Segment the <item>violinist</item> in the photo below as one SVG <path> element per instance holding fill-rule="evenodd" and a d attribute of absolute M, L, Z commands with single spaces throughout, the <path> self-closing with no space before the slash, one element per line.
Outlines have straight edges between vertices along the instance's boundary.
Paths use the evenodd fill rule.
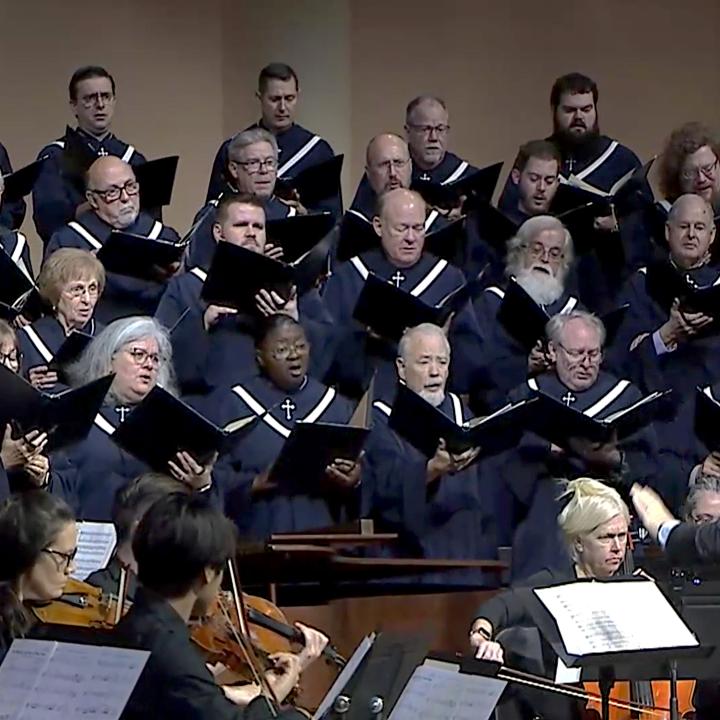
<path fill-rule="evenodd" d="M 493 597 L 479 608 L 470 632 L 470 640 L 478 658 L 504 662 L 505 650 L 496 638 L 501 630 L 512 627 L 534 625 L 528 605 L 532 595 L 532 589 L 582 578 L 608 578 L 618 573 L 624 560 L 629 524 L 629 511 L 617 491 L 597 480 L 586 478 L 579 478 L 568 483 L 566 491 L 560 499 L 568 502 L 557 519 L 572 561 L 565 570 L 544 569 L 526 579 L 523 584 Z M 553 695 L 524 689 L 517 692 L 524 717 L 533 718 L 537 716 L 561 720 L 579 717 L 580 708 L 576 701 Z M 557 655 L 541 637 L 543 674 L 552 678 L 556 676 Z"/>
<path fill-rule="evenodd" d="M 188 625 L 192 618 L 204 616 L 213 604 L 219 591 L 226 563 L 235 554 L 236 534 L 233 524 L 210 505 L 204 495 L 174 493 L 161 498 L 148 509 L 138 525 L 132 544 L 140 585 L 133 606 L 116 628 L 126 642 L 151 651 L 151 656 L 122 716 L 123 720 L 139 718 L 198 720 L 218 720 L 248 718 L 259 720 L 273 716 L 259 686 L 254 684 L 232 687 L 218 685 L 198 649 L 192 642 Z M 281 653 L 270 657 L 274 665 L 264 676 L 281 703 L 295 686 L 308 657 L 301 654 Z M 308 648 L 308 654 L 318 656 L 323 646 Z M 294 710 L 282 716 L 300 717 Z"/>
<path fill-rule="evenodd" d="M 28 607 L 33 604 L 48 602 L 61 596 L 74 567 L 74 559 L 77 547 L 77 530 L 73 512 L 63 500 L 38 489 L 11 495 L 0 507 L 0 627 L 0 661 L 4 657 L 13 639 L 23 637 L 31 630 L 33 622 Z"/>

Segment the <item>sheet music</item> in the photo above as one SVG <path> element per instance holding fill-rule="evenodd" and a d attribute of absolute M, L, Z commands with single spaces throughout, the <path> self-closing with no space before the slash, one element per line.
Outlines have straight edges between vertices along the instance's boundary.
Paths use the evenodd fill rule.
<path fill-rule="evenodd" d="M 0 720 L 66 720 L 70 718 L 100 716 L 108 720 L 119 718 L 150 654 L 146 651 L 36 640 L 15 640 L 0 668 L 0 695 L 3 699 Z"/>
<path fill-rule="evenodd" d="M 76 569 L 72 575 L 75 579 L 84 580 L 93 572 L 106 567 L 112 555 L 117 540 L 115 527 L 112 523 L 83 521 L 78 524 L 78 551 L 75 559 Z"/>
<path fill-rule="evenodd" d="M 631 581 L 580 582 L 533 590 L 536 595 L 555 619 L 567 654 L 578 656 L 626 651 L 681 647 L 697 647 L 699 642 L 653 581 Z"/>
<path fill-rule="evenodd" d="M 414 672 L 390 715 L 390 720 L 488 720 L 492 713 L 507 683 L 496 678 L 473 675 L 460 674 L 456 665 L 431 661 L 427 661 Z"/>
<path fill-rule="evenodd" d="M 364 638 L 359 644 L 345 666 L 336 679 L 318 707 L 311 720 L 320 720 L 327 712 L 331 710 L 335 701 L 375 642 L 376 634 L 373 632 Z"/>

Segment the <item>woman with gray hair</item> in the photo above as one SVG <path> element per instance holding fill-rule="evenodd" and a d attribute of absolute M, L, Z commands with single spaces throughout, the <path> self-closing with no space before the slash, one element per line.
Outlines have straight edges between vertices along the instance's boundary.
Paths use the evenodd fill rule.
<path fill-rule="evenodd" d="M 117 320 L 106 327 L 94 340 L 76 363 L 67 370 L 73 384 L 85 384 L 114 372 L 114 380 L 103 405 L 87 438 L 53 457 L 57 471 L 52 476 L 51 491 L 64 497 L 73 508 L 79 518 L 109 521 L 116 491 L 129 480 L 149 470 L 143 463 L 129 455 L 112 441 L 112 435 L 119 425 L 150 392 L 157 385 L 176 395 L 170 343 L 166 330 L 153 318 L 137 316 Z M 187 452 L 178 452 L 174 462 L 169 462 L 168 473 L 195 489 L 211 487 L 212 463 L 202 468 Z"/>

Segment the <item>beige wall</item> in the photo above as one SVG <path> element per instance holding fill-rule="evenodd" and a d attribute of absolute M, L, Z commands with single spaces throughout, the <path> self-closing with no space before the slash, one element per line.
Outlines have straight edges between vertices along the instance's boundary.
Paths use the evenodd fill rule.
<path fill-rule="evenodd" d="M 548 95 L 553 78 L 569 69 L 593 74 L 601 86 L 601 127 L 646 156 L 658 150 L 670 127 L 692 117 L 720 125 L 720 4 L 715 0 L 589 0 L 529 2 L 525 0 L 278 0 L 129 0 L 98 5 L 97 0 L 28 0 L 0 0 L 0 26 L 3 32 L 3 102 L 0 135 L 17 166 L 32 160 L 43 143 L 60 135 L 70 118 L 66 101 L 67 78 L 77 66 L 90 62 L 106 65 L 115 75 L 120 89 L 115 131 L 153 157 L 179 152 L 181 161 L 173 206 L 165 217 L 182 232 L 203 200 L 212 158 L 221 140 L 258 117 L 254 94 L 257 70 L 271 59 L 293 63 L 302 78 L 301 122 L 328 138 L 338 152 L 346 152 L 345 192 L 347 202 L 362 170 L 365 143 L 372 134 L 388 129 L 401 130 L 406 100 L 424 91 L 444 95 L 451 109 L 452 149 L 478 164 L 513 158 L 518 142 L 545 134 L 549 130 Z"/>

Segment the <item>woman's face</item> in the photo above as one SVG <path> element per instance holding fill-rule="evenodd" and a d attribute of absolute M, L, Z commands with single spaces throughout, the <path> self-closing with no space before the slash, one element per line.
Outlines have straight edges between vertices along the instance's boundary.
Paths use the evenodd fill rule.
<path fill-rule="evenodd" d="M 259 346 L 257 356 L 259 365 L 274 384 L 285 390 L 292 390 L 300 386 L 304 380 L 308 370 L 310 347 L 302 327 L 298 325 L 283 325 L 270 332 Z"/>
<path fill-rule="evenodd" d="M 14 338 L 10 336 L 5 335 L 0 337 L 0 363 L 15 373 L 18 373 L 20 368 L 20 355 Z"/>
<path fill-rule="evenodd" d="M 74 559 L 77 548 L 77 529 L 75 521 L 66 524 L 53 540 L 41 552 L 36 562 L 20 579 L 20 590 L 23 600 L 30 600 L 44 602 L 59 598 L 63 593 L 66 584 L 71 574 L 76 569 Z"/>
<path fill-rule="evenodd" d="M 113 392 L 120 400 L 129 404 L 136 404 L 142 401 L 145 397 L 156 384 L 160 365 L 168 360 L 160 355 L 157 341 L 151 337 L 146 337 L 123 345 L 114 355 L 112 363 L 112 371 L 116 374 L 113 383 Z"/>
<path fill-rule="evenodd" d="M 81 328 L 91 319 L 99 296 L 100 288 L 97 279 L 87 276 L 66 283 L 62 286 L 56 309 L 57 314 L 67 328 Z"/>

